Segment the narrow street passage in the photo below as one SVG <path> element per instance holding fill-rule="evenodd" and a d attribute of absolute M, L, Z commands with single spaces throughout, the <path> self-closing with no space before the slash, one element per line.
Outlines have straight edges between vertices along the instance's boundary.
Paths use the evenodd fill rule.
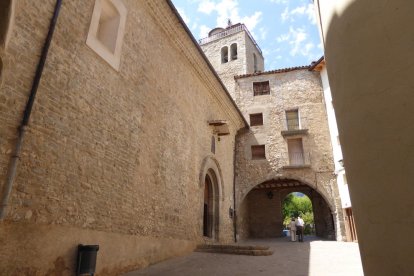
<path fill-rule="evenodd" d="M 128 273 L 123 276 L 154 275 L 183 276 L 189 275 L 206 276 L 245 276 L 250 275 L 273 276 L 277 275 L 312 276 L 359 276 L 363 274 L 359 251 L 357 243 L 329 241 L 319 240 L 315 238 L 307 236 L 303 243 L 289 241 L 288 237 L 262 240 L 250 240 L 244 244 L 265 245 L 270 246 L 270 250 L 274 251 L 274 255 L 261 257 L 208 253 L 200 253 L 196 252 L 184 257 L 177 258 L 156 264 L 145 269 Z"/>

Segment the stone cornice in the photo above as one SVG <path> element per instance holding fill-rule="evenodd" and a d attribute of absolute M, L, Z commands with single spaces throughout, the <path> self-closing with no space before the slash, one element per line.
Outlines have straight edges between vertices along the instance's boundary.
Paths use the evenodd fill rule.
<path fill-rule="evenodd" d="M 180 52 L 188 61 L 192 66 L 195 72 L 205 84 L 210 95 L 221 107 L 222 111 L 227 114 L 237 130 L 248 125 L 241 113 L 212 67 L 205 56 L 202 53 L 198 45 L 194 43 L 195 39 L 192 38 L 180 21 L 181 19 L 174 13 L 167 0 L 146 0 L 145 2 L 154 19 L 159 23 L 169 40 L 172 41 Z"/>

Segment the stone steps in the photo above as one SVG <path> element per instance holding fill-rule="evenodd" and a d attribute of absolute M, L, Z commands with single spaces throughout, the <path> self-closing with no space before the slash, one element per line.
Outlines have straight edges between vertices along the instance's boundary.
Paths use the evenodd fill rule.
<path fill-rule="evenodd" d="M 195 251 L 198 252 L 211 253 L 232 254 L 239 255 L 262 256 L 268 256 L 273 254 L 273 251 L 269 251 L 269 247 L 263 246 L 238 245 L 231 245 L 211 244 L 198 245 Z"/>

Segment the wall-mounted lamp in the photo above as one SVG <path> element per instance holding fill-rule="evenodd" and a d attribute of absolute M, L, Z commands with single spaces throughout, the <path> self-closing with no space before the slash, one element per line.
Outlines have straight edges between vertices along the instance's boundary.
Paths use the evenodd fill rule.
<path fill-rule="evenodd" d="M 268 193 L 266 194 L 269 199 L 272 199 L 273 197 L 273 192 L 272 191 L 268 191 L 270 192 L 266 192 Z"/>
<path fill-rule="evenodd" d="M 344 164 L 343 159 L 339 159 L 341 160 L 338 160 L 338 162 L 343 168 L 344 166 Z"/>
<path fill-rule="evenodd" d="M 234 209 L 231 207 L 229 207 L 229 216 L 232 220 L 234 216 Z"/>

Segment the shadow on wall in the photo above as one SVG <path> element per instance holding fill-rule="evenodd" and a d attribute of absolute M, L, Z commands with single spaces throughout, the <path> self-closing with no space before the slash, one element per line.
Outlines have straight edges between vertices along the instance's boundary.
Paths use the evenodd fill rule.
<path fill-rule="evenodd" d="M 413 18 L 414 2 L 403 0 L 368 0 L 364 1 L 343 1 L 351 3 L 342 13 L 333 15 L 330 25 L 325 28 L 326 59 L 335 110 L 349 185 L 349 189 L 354 212 L 365 275 L 412 275 L 412 266 L 414 238 L 411 234 L 414 221 L 414 184 L 412 186 L 414 157 L 413 145 L 414 137 L 413 119 L 414 101 L 414 55 Z M 395 233 L 406 233 L 400 242 L 396 238 Z"/>

